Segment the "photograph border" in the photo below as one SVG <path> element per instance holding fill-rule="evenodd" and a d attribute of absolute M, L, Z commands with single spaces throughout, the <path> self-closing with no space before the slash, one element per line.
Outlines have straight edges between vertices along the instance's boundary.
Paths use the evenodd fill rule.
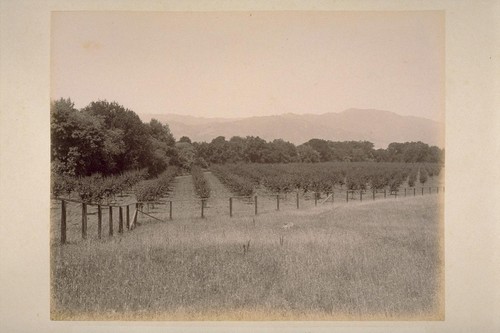
<path fill-rule="evenodd" d="M 475 328 L 487 332 L 500 326 L 500 320 L 494 316 L 500 306 L 499 277 L 499 235 L 497 203 L 500 198 L 499 193 L 483 194 L 482 188 L 497 189 L 500 181 L 495 165 L 499 165 L 500 149 L 497 136 L 500 131 L 497 94 L 499 71 L 498 24 L 495 20 L 499 7 L 498 1 L 486 1 L 478 5 L 474 2 L 435 1 L 424 4 L 420 1 L 409 1 L 402 4 L 398 1 L 351 1 L 323 2 L 287 1 L 277 4 L 259 1 L 233 3 L 229 1 L 202 2 L 162 1 L 110 1 L 103 4 L 93 1 L 10 2 L 1 0 L 1 50 L 1 72 L 1 168 L 0 172 L 2 191 L 0 199 L 3 216 L 0 236 L 2 273 L 1 325 L 8 331 L 73 331 L 98 332 L 112 329 L 116 331 L 157 331 L 166 329 L 196 332 L 203 326 L 205 331 L 251 331 L 327 332 L 333 327 L 346 332 L 362 331 L 379 332 L 418 332 L 471 331 Z M 49 252 L 48 248 L 49 188 L 49 102 L 50 12 L 56 10 L 229 10 L 444 10 L 446 14 L 446 193 L 445 203 L 446 313 L 444 322 L 215 322 L 176 323 L 168 322 L 53 322 L 49 320 Z M 480 174 L 469 174 L 476 164 L 480 166 Z"/>

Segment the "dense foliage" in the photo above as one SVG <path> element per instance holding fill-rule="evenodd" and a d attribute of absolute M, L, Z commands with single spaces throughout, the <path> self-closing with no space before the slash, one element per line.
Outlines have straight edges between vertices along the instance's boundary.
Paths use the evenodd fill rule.
<path fill-rule="evenodd" d="M 174 164 L 178 161 L 175 146 L 175 141 L 168 127 L 153 119 L 150 123 L 143 123 L 135 113 L 114 102 L 100 101 L 91 103 L 80 111 L 75 109 L 70 99 L 60 99 L 51 103 L 51 158 L 53 171 L 57 174 L 73 176 L 89 176 L 95 173 L 106 175 L 121 173 L 130 170 L 147 168 L 150 175 L 156 175 L 164 171 L 169 164 Z"/>
<path fill-rule="evenodd" d="M 430 146 L 421 142 L 391 143 L 387 149 L 374 149 L 374 145 L 367 141 L 354 141 L 336 142 L 319 139 L 312 139 L 302 145 L 296 146 L 289 142 L 279 139 L 268 142 L 258 137 L 232 137 L 228 142 L 222 135 L 207 143 L 193 143 L 196 153 L 196 158 L 210 164 L 219 164 L 243 162 L 248 163 L 283 163 L 304 162 L 308 163 L 333 161 L 346 162 L 361 162 L 365 161 L 388 162 L 422 163 L 426 162 L 433 163 L 444 162 L 444 151 L 435 146 Z"/>

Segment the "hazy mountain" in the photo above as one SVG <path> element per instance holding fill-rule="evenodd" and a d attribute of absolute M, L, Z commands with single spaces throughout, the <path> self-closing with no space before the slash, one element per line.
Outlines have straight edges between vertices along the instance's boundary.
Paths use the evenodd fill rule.
<path fill-rule="evenodd" d="M 432 145 L 443 146 L 441 142 L 443 129 L 442 124 L 428 119 L 410 116 L 402 116 L 392 112 L 369 109 L 349 109 L 339 113 L 311 114 L 286 114 L 235 119 L 227 118 L 210 118 L 187 116 L 172 114 L 149 114 L 139 115 L 143 121 L 148 121 L 152 118 L 168 124 L 175 137 L 187 136 L 193 141 L 205 141 L 209 142 L 217 136 L 225 136 L 228 141 L 233 136 L 258 136 L 268 141 L 279 138 L 289 141 L 295 144 L 301 144 L 312 138 L 317 138 L 335 141 L 356 140 L 366 140 L 374 143 L 376 148 L 386 148 L 389 143 L 394 142 L 419 141 Z"/>

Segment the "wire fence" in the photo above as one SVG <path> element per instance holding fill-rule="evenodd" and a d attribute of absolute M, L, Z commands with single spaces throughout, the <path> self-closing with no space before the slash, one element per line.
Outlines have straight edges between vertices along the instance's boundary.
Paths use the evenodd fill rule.
<path fill-rule="evenodd" d="M 264 194 L 249 196 L 238 196 L 201 198 L 197 200 L 159 200 L 152 202 L 141 202 L 137 201 L 122 203 L 110 203 L 106 204 L 89 202 L 67 198 L 52 198 L 61 203 L 54 213 L 59 216 L 59 244 L 66 244 L 68 240 L 68 227 L 72 228 L 73 237 L 77 226 L 80 230 L 81 239 L 87 239 L 91 233 L 99 239 L 103 238 L 106 228 L 108 237 L 113 237 L 116 233 L 122 234 L 126 231 L 131 231 L 141 224 L 139 216 L 143 216 L 159 222 L 165 222 L 177 219 L 190 219 L 225 216 L 234 217 L 248 216 L 293 209 L 307 209 L 327 204 L 356 202 L 371 201 L 382 199 L 421 196 L 428 194 L 444 192 L 444 186 L 432 187 L 413 187 L 390 191 L 385 189 L 379 190 L 353 190 L 341 189 L 330 192 L 294 192 L 278 194 Z M 95 216 L 96 223 L 89 223 L 89 216 Z M 77 241 L 74 237 L 72 242 Z"/>

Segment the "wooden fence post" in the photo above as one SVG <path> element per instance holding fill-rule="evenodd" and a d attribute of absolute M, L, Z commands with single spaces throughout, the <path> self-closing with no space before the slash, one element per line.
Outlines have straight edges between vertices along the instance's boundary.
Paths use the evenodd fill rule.
<path fill-rule="evenodd" d="M 424 189 L 422 186 L 421 191 L 422 197 L 424 194 Z"/>
<path fill-rule="evenodd" d="M 109 206 L 109 236 L 113 236 L 113 211 L 112 206 Z"/>
<path fill-rule="evenodd" d="M 398 191 L 397 189 L 395 192 L 395 199 L 397 199 Z"/>
<path fill-rule="evenodd" d="M 135 206 L 136 208 L 133 215 L 131 225 L 130 227 L 132 231 L 136 226 L 138 215 L 138 203 L 136 203 Z"/>
<path fill-rule="evenodd" d="M 405 195 L 404 193 L 405 198 L 407 194 L 407 189 L 405 187 L 404 191 Z"/>
<path fill-rule="evenodd" d="M 130 230 L 130 212 L 129 205 L 127 205 L 126 208 L 126 226 L 127 230 Z"/>
<path fill-rule="evenodd" d="M 416 188 L 415 187 L 413 188 L 414 196 L 416 196 Z"/>
<path fill-rule="evenodd" d="M 201 218 L 204 218 L 204 213 L 205 199 L 202 199 L 201 202 Z"/>
<path fill-rule="evenodd" d="M 229 200 L 229 209 L 230 217 L 234 216 L 233 215 L 233 204 L 232 199 L 234 198 L 230 197 Z"/>
<path fill-rule="evenodd" d="M 363 194 L 361 189 L 360 192 L 360 202 L 362 202 L 362 194 Z"/>
<path fill-rule="evenodd" d="M 119 208 L 119 228 L 118 232 L 121 233 L 123 233 L 123 211 L 121 205 Z"/>
<path fill-rule="evenodd" d="M 386 198 L 386 189 L 384 189 L 384 198 Z"/>
<path fill-rule="evenodd" d="M 97 212 L 98 222 L 98 238 L 101 239 L 102 233 L 102 210 L 101 205 L 99 205 L 97 206 L 98 210 Z"/>
<path fill-rule="evenodd" d="M 297 190 L 296 197 L 296 204 L 298 210 L 299 208 L 299 193 Z"/>
<path fill-rule="evenodd" d="M 350 191 L 346 190 L 346 202 L 350 201 L 349 200 L 348 196 L 349 192 Z"/>
<path fill-rule="evenodd" d="M 257 195 L 254 196 L 255 208 L 255 215 L 259 214 L 258 213 L 258 202 Z"/>
<path fill-rule="evenodd" d="M 86 203 L 82 203 L 82 238 L 85 239 L 87 238 L 87 205 Z"/>
<path fill-rule="evenodd" d="M 315 204 L 315 206 L 317 206 L 318 194 L 318 192 L 314 192 Z"/>
<path fill-rule="evenodd" d="M 65 244 L 66 242 L 66 202 L 63 200 L 61 200 L 61 227 L 60 225 L 61 236 L 60 240 L 61 244 Z"/>
<path fill-rule="evenodd" d="M 375 200 L 375 189 L 373 189 L 372 192 L 373 200 Z"/>
<path fill-rule="evenodd" d="M 171 200 L 169 203 L 169 219 L 172 220 L 172 208 L 173 204 Z"/>
<path fill-rule="evenodd" d="M 276 196 L 277 200 L 277 209 L 279 212 L 280 208 L 280 201 L 279 194 Z"/>

